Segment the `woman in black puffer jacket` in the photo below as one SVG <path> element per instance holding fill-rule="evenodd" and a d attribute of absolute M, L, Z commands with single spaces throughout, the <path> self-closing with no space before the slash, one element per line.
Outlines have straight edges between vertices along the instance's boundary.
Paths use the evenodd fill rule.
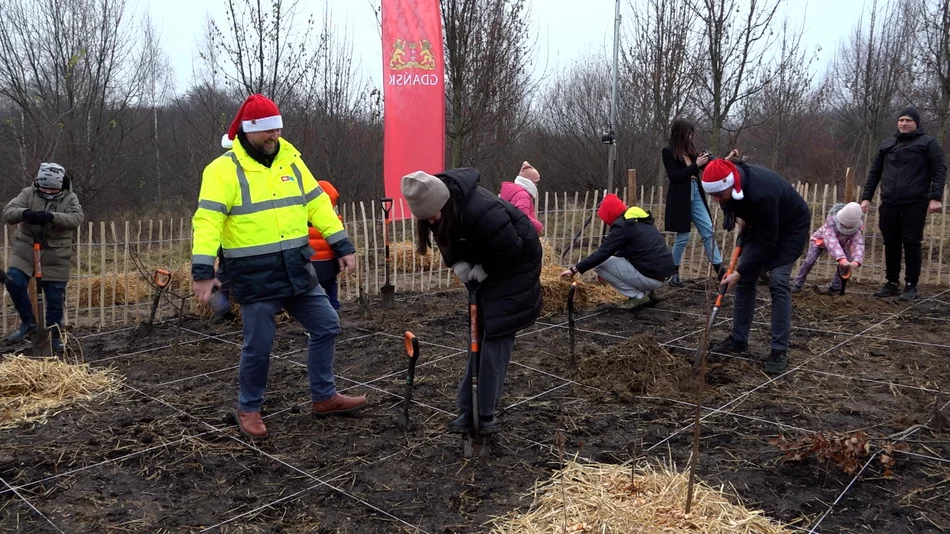
<path fill-rule="evenodd" d="M 540 280 L 542 249 L 538 234 L 529 220 L 519 209 L 478 185 L 480 173 L 474 168 L 451 169 L 435 177 L 419 171 L 402 178 L 401 189 L 417 222 L 419 242 L 417 253 L 426 254 L 430 246 L 430 235 L 440 250 L 444 261 L 468 288 L 479 287 L 482 337 L 478 395 L 480 430 L 484 433 L 498 432 L 501 424 L 494 412 L 501 396 L 516 332 L 533 324 L 540 312 L 542 303 Z M 460 416 L 448 425 L 451 432 L 466 433 L 472 428 L 471 369 L 467 370 L 459 386 L 457 399 Z"/>

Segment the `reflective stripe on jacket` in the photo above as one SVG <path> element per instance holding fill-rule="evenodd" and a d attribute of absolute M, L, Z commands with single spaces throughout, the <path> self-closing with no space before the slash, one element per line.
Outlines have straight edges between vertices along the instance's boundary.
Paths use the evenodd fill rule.
<path fill-rule="evenodd" d="M 213 267 L 219 246 L 222 250 L 232 292 L 238 302 L 244 302 L 297 295 L 309 291 L 318 281 L 309 260 L 312 253 L 309 243 L 307 221 L 320 231 L 337 256 L 352 254 L 355 250 L 332 207 L 329 196 L 323 192 L 293 146 L 281 138 L 278 153 L 269 169 L 250 157 L 238 141 L 231 150 L 215 159 L 204 169 L 198 207 L 193 218 L 193 247 L 192 272 L 194 280 L 211 279 L 214 275 Z"/>

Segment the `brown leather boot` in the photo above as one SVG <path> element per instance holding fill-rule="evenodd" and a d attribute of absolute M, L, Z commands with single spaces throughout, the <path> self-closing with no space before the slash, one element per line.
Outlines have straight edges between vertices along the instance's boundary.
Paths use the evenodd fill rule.
<path fill-rule="evenodd" d="M 319 417 L 350 413 L 360 410 L 366 406 L 366 400 L 365 396 L 347 396 L 338 393 L 333 397 L 324 401 L 312 402 L 312 416 Z"/>
<path fill-rule="evenodd" d="M 260 412 L 244 412 L 240 410 L 236 410 L 236 417 L 240 431 L 244 435 L 253 439 L 262 439 L 267 437 L 268 433 L 261 416 Z"/>

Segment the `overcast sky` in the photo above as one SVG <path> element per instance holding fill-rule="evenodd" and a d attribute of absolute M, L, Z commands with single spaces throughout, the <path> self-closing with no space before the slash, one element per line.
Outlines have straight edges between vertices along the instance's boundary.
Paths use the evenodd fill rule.
<path fill-rule="evenodd" d="M 530 18 L 537 30 L 535 75 L 550 74 L 588 52 L 612 48 L 615 0 L 530 0 Z M 192 77 L 194 59 L 207 14 L 224 21 L 225 2 L 200 0 L 138 0 L 137 10 L 149 10 L 161 33 L 164 46 L 174 68 L 179 91 L 186 89 Z M 832 60 L 840 39 L 845 38 L 862 13 L 870 4 L 870 0 L 788 0 L 788 15 L 791 20 L 805 24 L 804 44 L 812 48 L 822 47 L 815 69 L 822 73 Z M 317 21 L 321 20 L 325 3 L 329 5 L 334 22 L 349 32 L 354 41 L 354 59 L 378 88 L 382 75 L 380 35 L 373 6 L 379 4 L 379 0 L 304 0 L 303 4 L 316 11 Z M 622 12 L 626 10 L 629 0 L 622 0 Z"/>

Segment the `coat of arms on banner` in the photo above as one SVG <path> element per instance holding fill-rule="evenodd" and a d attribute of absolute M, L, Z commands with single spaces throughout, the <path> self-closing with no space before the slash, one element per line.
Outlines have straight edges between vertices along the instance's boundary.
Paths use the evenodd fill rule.
<path fill-rule="evenodd" d="M 396 39 L 393 45 L 393 49 L 389 65 L 390 69 L 397 70 L 401 70 L 411 68 L 417 68 L 425 70 L 431 70 L 435 69 L 436 64 L 434 56 L 431 49 L 432 45 L 426 38 L 419 41 L 407 41 L 403 39 Z"/>

